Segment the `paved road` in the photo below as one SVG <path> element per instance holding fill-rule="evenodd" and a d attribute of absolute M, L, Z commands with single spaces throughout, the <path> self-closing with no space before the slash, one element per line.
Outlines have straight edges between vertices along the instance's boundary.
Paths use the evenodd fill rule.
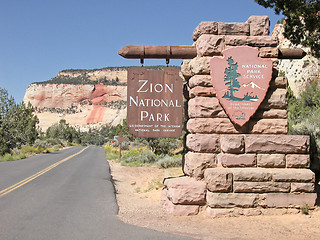
<path fill-rule="evenodd" d="M 7 240 L 17 239 L 22 240 L 67 240 L 134 239 L 191 239 L 183 237 L 154 231 L 125 224 L 117 219 L 116 215 L 118 210 L 115 197 L 115 192 L 109 172 L 109 168 L 102 148 L 90 146 L 86 149 L 82 147 L 74 147 L 54 153 L 40 155 L 13 162 L 0 162 L 0 240 Z"/>

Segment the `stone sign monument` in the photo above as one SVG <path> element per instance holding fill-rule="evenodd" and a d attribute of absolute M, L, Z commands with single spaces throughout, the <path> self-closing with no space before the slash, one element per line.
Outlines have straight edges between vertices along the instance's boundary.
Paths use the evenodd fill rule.
<path fill-rule="evenodd" d="M 266 214 L 277 211 L 281 213 L 298 213 L 301 206 L 308 205 L 311 209 L 315 204 L 317 196 L 315 192 L 314 174 L 310 169 L 310 136 L 296 135 L 288 135 L 286 78 L 278 75 L 277 63 L 279 58 L 278 39 L 269 35 L 269 18 L 265 16 L 253 16 L 243 23 L 201 22 L 194 31 L 193 37 L 197 51 L 197 56 L 190 60 L 184 60 L 181 70 L 188 87 L 184 95 L 187 99 L 185 150 L 183 170 L 186 176 L 165 179 L 162 195 L 162 205 L 172 215 L 192 215 L 204 210 L 209 217 L 252 215 Z"/>
<path fill-rule="evenodd" d="M 192 59 L 183 61 L 181 72 L 185 80 L 184 95 L 186 99 L 185 109 L 186 129 L 183 165 L 184 176 L 165 179 L 162 194 L 162 206 L 172 215 L 192 215 L 204 210 L 209 217 L 269 214 L 270 210 L 285 213 L 297 213 L 303 204 L 313 208 L 317 198 L 315 191 L 315 175 L 310 169 L 310 137 L 302 135 L 288 135 L 287 106 L 287 79 L 278 75 L 278 59 L 287 56 L 294 58 L 304 56 L 303 51 L 278 48 L 278 38 L 269 35 L 269 18 L 265 16 L 251 16 L 245 23 L 201 22 L 193 32 L 194 46 L 185 47 L 171 46 L 140 46 L 130 45 L 120 50 L 119 54 L 131 58 L 187 58 Z M 144 68 L 135 68 L 128 71 L 128 92 L 127 101 L 129 130 L 136 137 L 176 137 L 181 135 L 182 91 L 182 82 L 178 75 L 177 69 L 165 69 L 159 72 L 148 71 Z"/>

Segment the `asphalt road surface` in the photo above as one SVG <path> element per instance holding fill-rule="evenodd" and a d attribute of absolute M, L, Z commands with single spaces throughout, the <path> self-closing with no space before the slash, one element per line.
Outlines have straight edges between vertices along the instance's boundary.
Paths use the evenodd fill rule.
<path fill-rule="evenodd" d="M 0 240 L 10 240 L 14 239 L 21 240 L 63 240 L 138 239 L 191 239 L 185 237 L 159 232 L 126 224 L 117 219 L 116 215 L 118 211 L 115 195 L 115 191 L 109 171 L 109 167 L 102 148 L 91 146 L 87 148 L 81 147 L 74 147 L 53 153 L 34 156 L 26 159 L 12 162 L 0 162 Z"/>

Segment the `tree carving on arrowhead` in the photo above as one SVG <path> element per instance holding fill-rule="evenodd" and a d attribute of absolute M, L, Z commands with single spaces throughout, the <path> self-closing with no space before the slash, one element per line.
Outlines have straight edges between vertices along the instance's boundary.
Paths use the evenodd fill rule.
<path fill-rule="evenodd" d="M 234 92 L 239 91 L 240 86 L 241 88 L 239 81 L 236 79 L 241 76 L 238 72 L 237 74 L 238 64 L 234 62 L 231 55 L 227 60 L 229 67 L 225 69 L 225 76 L 224 81 L 226 82 L 225 85 L 228 86 L 228 90 L 223 97 L 224 98 L 228 98 L 231 100 L 235 100 L 234 93 Z"/>

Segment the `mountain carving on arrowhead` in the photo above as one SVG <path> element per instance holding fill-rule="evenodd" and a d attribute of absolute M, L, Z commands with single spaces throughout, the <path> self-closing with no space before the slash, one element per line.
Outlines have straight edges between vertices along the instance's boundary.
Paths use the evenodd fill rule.
<path fill-rule="evenodd" d="M 263 90 L 266 90 L 260 87 L 256 84 L 253 82 L 251 82 L 247 84 L 243 84 L 242 87 L 246 87 L 244 88 L 248 87 L 253 89 L 256 88 Z"/>

